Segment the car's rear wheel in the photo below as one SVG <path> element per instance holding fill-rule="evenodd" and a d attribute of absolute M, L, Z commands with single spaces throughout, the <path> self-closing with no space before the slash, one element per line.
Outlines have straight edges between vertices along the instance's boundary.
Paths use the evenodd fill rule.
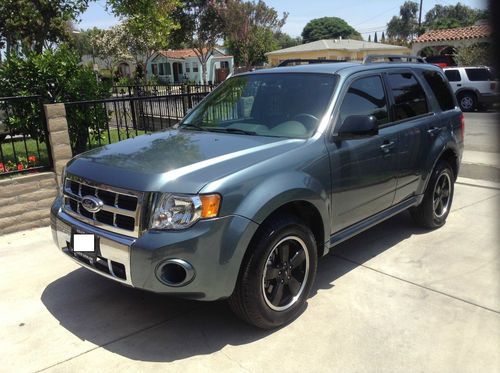
<path fill-rule="evenodd" d="M 444 161 L 440 161 L 436 166 L 434 170 L 424 195 L 422 203 L 418 206 L 410 209 L 410 213 L 416 222 L 423 227 L 432 229 L 440 227 L 445 224 L 446 219 L 450 211 L 454 193 L 454 183 L 455 177 L 452 169 L 448 162 Z"/>
<path fill-rule="evenodd" d="M 317 262 L 317 251 L 315 239 L 311 231 L 304 223 L 292 216 L 276 216 L 266 221 L 253 240 L 242 266 L 235 290 L 229 301 L 232 310 L 243 320 L 260 328 L 268 329 L 280 326 L 294 319 L 302 308 L 308 296 L 315 278 Z"/>
<path fill-rule="evenodd" d="M 458 100 L 461 110 L 465 112 L 470 112 L 474 111 L 477 107 L 477 100 L 475 94 L 471 92 L 464 92 L 460 94 L 459 95 Z"/>

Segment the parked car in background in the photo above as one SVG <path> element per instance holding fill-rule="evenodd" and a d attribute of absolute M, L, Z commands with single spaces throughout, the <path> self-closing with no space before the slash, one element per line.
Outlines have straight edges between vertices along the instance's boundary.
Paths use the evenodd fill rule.
<path fill-rule="evenodd" d="M 488 107 L 499 101 L 498 83 L 498 78 L 489 67 L 482 66 L 478 67 L 448 67 L 443 69 L 446 76 L 457 98 L 461 110 L 465 112 L 470 112 L 482 107 Z"/>
<path fill-rule="evenodd" d="M 267 69 L 234 76 L 224 82 L 188 114 L 176 129 L 140 136 L 80 154 L 69 162 L 63 176 L 62 187 L 51 209 L 51 223 L 55 244 L 64 255 L 96 273 L 124 284 L 154 292 L 207 301 L 227 299 L 234 312 L 245 321 L 264 329 L 277 327 L 294 319 L 301 311 L 314 285 L 318 259 L 345 240 L 409 208 L 416 223 L 431 230 L 443 226 L 450 211 L 463 148 L 464 119 L 442 70 L 430 64 L 401 62 L 399 58 L 393 63 L 329 63 Z"/>

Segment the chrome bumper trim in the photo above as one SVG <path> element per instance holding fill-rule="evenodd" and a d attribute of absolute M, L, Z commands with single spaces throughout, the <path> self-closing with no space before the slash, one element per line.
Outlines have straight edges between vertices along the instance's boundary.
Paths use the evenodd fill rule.
<path fill-rule="evenodd" d="M 78 264 L 100 275 L 133 287 L 132 282 L 130 268 L 130 247 L 135 241 L 135 239 L 118 235 L 83 223 L 61 210 L 59 211 L 52 227 L 59 250 L 63 251 L 67 248 L 67 244 L 71 239 L 71 232 L 72 228 L 99 236 L 101 257 L 107 260 L 109 274 L 100 270 L 95 267 L 77 259 L 73 256 L 65 253 L 68 257 Z M 125 269 L 125 280 L 115 275 L 112 268 L 111 261 L 122 264 Z"/>

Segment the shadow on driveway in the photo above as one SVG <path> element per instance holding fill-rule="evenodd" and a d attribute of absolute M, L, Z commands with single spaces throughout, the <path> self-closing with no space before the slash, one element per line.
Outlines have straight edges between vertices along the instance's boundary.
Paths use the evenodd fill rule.
<path fill-rule="evenodd" d="M 243 345 L 266 337 L 276 331 L 261 331 L 238 320 L 231 312 L 224 301 L 207 303 L 173 298 L 126 287 L 80 268 L 53 282 L 44 290 L 41 299 L 45 306 L 64 328 L 83 340 L 87 340 L 112 352 L 136 360 L 158 362 L 169 362 L 199 355 L 208 354 L 218 351 L 227 345 Z M 389 249 L 413 235 L 426 232 L 415 227 L 408 214 L 403 213 L 377 226 L 338 246 L 333 253 L 320 260 L 318 274 L 312 296 L 320 289 L 328 289 L 334 286 L 334 281 L 371 258 Z"/>

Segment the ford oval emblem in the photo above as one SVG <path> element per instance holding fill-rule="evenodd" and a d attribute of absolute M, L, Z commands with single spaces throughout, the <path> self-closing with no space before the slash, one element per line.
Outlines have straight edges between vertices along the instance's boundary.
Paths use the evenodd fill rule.
<path fill-rule="evenodd" d="M 95 213 L 99 212 L 102 208 L 104 204 L 103 201 L 98 198 L 94 196 L 87 195 L 87 196 L 82 197 L 81 204 L 85 210 L 89 211 L 91 213 Z"/>

